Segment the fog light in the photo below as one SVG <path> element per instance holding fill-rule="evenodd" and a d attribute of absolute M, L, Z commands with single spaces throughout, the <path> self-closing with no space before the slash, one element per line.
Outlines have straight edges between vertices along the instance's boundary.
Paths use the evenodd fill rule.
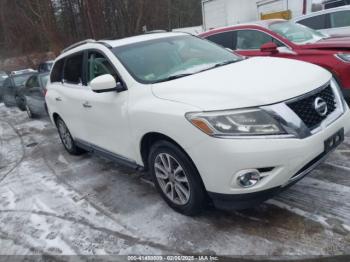
<path fill-rule="evenodd" d="M 241 171 L 239 175 L 238 174 L 237 183 L 242 187 L 247 188 L 255 186 L 260 180 L 261 178 L 260 174 L 258 170 L 243 170 L 245 171 Z"/>

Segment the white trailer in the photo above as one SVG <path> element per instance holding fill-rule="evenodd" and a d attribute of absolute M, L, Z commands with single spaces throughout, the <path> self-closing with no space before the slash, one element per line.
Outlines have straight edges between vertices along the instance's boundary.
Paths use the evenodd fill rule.
<path fill-rule="evenodd" d="M 289 19 L 311 12 L 312 6 L 312 0 L 202 0 L 203 24 L 204 29 L 207 30 L 214 28 L 231 25 L 263 19 L 278 18 L 284 18 Z"/>

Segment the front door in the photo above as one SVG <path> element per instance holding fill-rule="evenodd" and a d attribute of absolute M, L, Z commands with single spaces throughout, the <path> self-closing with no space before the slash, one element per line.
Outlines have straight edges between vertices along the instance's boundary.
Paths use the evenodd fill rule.
<path fill-rule="evenodd" d="M 84 93 L 83 102 L 85 105 L 82 115 L 85 121 L 88 142 L 100 148 L 126 158 L 131 158 L 132 155 L 130 147 L 130 135 L 128 115 L 128 91 L 119 92 L 113 91 L 102 93 L 96 93 L 90 89 Z M 96 51 L 91 51 L 88 53 L 87 66 L 87 79 L 88 85 L 96 77 L 106 74 L 112 74 L 118 83 L 120 81 L 117 72 L 112 64 L 103 53 Z"/>

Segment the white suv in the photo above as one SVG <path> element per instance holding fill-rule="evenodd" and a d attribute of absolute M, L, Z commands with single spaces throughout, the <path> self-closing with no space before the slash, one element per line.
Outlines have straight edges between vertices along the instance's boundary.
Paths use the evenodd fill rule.
<path fill-rule="evenodd" d="M 222 208 L 245 208 L 259 203 L 286 188 L 306 175 L 343 141 L 344 135 L 350 128 L 350 113 L 336 83 L 329 72 L 315 65 L 292 60 L 261 57 L 244 59 L 210 42 L 182 33 L 156 33 L 112 41 L 97 41 L 89 40 L 75 45 L 65 50 L 55 61 L 46 97 L 50 117 L 57 127 L 64 146 L 70 154 L 79 154 L 85 151 L 95 152 L 138 169 L 149 170 L 157 189 L 168 204 L 177 211 L 189 215 L 200 212 L 209 201 Z"/>

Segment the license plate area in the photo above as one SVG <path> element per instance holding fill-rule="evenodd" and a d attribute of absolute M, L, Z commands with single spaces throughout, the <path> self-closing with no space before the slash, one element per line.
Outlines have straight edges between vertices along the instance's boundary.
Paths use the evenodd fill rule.
<path fill-rule="evenodd" d="M 341 130 L 340 130 L 329 138 L 324 142 L 325 148 L 325 152 L 323 153 L 327 153 L 332 151 L 340 145 L 344 140 L 345 132 L 343 127 Z"/>

